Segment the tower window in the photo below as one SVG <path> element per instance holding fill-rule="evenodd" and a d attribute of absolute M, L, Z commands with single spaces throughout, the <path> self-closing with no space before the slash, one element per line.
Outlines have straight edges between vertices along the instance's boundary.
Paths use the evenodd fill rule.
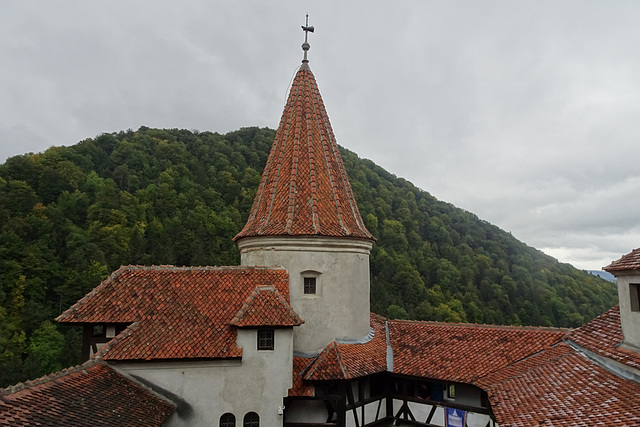
<path fill-rule="evenodd" d="M 318 293 L 317 292 L 316 281 L 316 277 L 305 277 L 304 280 L 304 294 L 309 295 Z"/>
<path fill-rule="evenodd" d="M 629 285 L 630 289 L 630 299 L 631 311 L 640 312 L 640 284 L 631 284 Z"/>
<path fill-rule="evenodd" d="M 259 427 L 260 423 L 259 422 L 259 416 L 257 413 L 253 412 L 249 412 L 244 416 L 243 427 Z"/>
<path fill-rule="evenodd" d="M 234 427 L 236 426 L 236 422 L 235 417 L 233 414 L 229 413 L 224 413 L 220 418 L 219 426 L 222 427 Z"/>
<path fill-rule="evenodd" d="M 274 337 L 275 333 L 274 329 L 261 329 L 257 331 L 257 350 L 274 350 Z"/>

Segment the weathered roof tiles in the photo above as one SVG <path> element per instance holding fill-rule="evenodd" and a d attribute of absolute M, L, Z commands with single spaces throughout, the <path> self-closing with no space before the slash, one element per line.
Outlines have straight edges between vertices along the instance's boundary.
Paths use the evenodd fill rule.
<path fill-rule="evenodd" d="M 99 426 L 161 426 L 175 410 L 175 405 L 114 370 L 105 363 L 92 361 L 84 364 L 49 375 L 33 381 L 29 381 L 0 391 L 0 425 L 21 426 L 44 425 L 69 426 L 85 426 L 89 424 Z"/>
<path fill-rule="evenodd" d="M 301 67 L 295 77 L 249 217 L 245 226 L 235 239 L 256 236 L 323 236 L 374 239 L 362 221 L 330 122 L 312 72 L 306 67 Z"/>
<path fill-rule="evenodd" d="M 260 302 L 264 310 L 270 310 L 268 314 L 278 313 L 275 323 L 284 322 L 281 326 L 292 326 L 301 320 L 288 306 L 288 273 L 284 268 L 250 267 L 178 267 L 166 266 L 144 267 L 122 267 L 77 303 L 56 319 L 63 323 L 133 323 L 130 327 L 107 345 L 99 354 L 104 360 L 143 360 L 237 358 L 242 356 L 242 349 L 236 346 L 237 330 L 231 323 L 235 316 L 258 286 L 270 287 L 273 298 Z M 252 317 L 260 316 L 259 310 L 253 309 Z M 269 303 L 279 301 L 272 307 Z"/>

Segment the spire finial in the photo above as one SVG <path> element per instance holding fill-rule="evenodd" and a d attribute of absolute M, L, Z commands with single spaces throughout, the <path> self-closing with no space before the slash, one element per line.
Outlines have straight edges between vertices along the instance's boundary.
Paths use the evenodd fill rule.
<path fill-rule="evenodd" d="M 314 33 L 314 27 L 308 25 L 308 13 L 306 16 L 306 23 L 302 28 L 302 29 L 305 33 L 305 39 L 303 45 L 302 43 L 302 48 L 304 52 L 304 57 L 302 62 L 304 63 L 308 63 L 309 62 L 307 58 L 307 53 L 310 48 L 310 46 L 308 42 L 308 33 L 310 32 Z"/>

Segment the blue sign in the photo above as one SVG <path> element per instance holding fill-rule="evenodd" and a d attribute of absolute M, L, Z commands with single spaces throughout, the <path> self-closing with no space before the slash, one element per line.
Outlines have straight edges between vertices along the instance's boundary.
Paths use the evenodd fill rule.
<path fill-rule="evenodd" d="M 466 419 L 467 415 L 466 411 L 458 409 L 445 407 L 446 412 L 445 413 L 445 427 L 466 427 Z"/>

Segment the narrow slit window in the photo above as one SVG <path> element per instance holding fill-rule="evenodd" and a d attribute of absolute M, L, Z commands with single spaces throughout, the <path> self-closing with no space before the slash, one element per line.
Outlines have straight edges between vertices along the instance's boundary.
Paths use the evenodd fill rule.
<path fill-rule="evenodd" d="M 316 282 L 316 278 L 314 277 L 305 277 L 304 280 L 304 294 L 309 295 L 316 294 L 317 292 Z"/>

